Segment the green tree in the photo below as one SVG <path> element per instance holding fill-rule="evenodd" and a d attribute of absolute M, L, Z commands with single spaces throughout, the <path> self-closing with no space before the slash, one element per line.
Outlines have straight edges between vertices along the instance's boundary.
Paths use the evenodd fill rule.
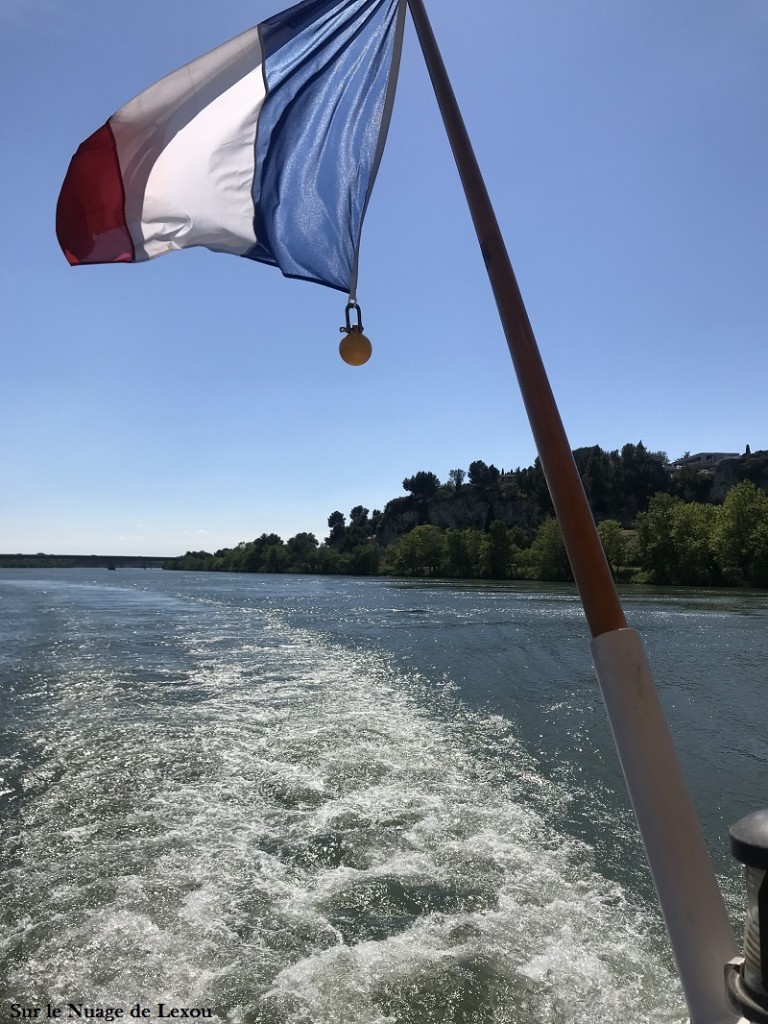
<path fill-rule="evenodd" d="M 637 516 L 637 532 L 638 548 L 641 565 L 649 572 L 654 582 L 676 585 L 706 584 L 712 582 L 717 572 L 713 547 L 717 510 L 714 506 L 698 503 L 685 503 L 669 494 L 659 493 L 651 498 L 647 511 Z"/>
<path fill-rule="evenodd" d="M 380 560 L 380 548 L 374 543 L 368 543 L 359 545 L 354 548 L 351 553 L 349 565 L 349 571 L 354 574 L 363 576 L 374 575 L 378 572 Z"/>
<path fill-rule="evenodd" d="M 746 583 L 753 586 L 768 586 L 768 496 L 748 479 L 729 490 L 720 510 L 719 520 L 715 528 L 715 540 L 719 564 L 727 580 L 733 583 Z"/>
<path fill-rule="evenodd" d="M 713 505 L 706 505 L 699 502 L 682 502 L 672 508 L 672 539 L 676 557 L 675 574 L 672 583 L 687 587 L 704 586 L 714 583 L 719 574 L 715 558 L 714 532 L 720 511 Z"/>
<path fill-rule="evenodd" d="M 431 576 L 438 575 L 446 558 L 446 542 L 442 531 L 431 525 L 422 525 L 416 527 L 399 540 L 393 556 L 393 563 L 397 571 L 407 575 L 424 575 Z"/>
<path fill-rule="evenodd" d="M 469 528 L 462 530 L 451 528 L 445 532 L 446 554 L 446 573 L 451 576 L 466 579 L 480 577 L 482 570 L 483 556 L 485 545 L 485 538 L 481 531 Z"/>
<path fill-rule="evenodd" d="M 370 532 L 371 536 L 377 536 L 383 517 L 383 513 L 380 509 L 375 509 L 371 512 L 370 519 Z"/>
<path fill-rule="evenodd" d="M 434 473 L 426 471 L 419 471 L 413 476 L 404 479 L 402 485 L 405 490 L 411 492 L 415 497 L 429 499 L 434 495 L 440 485 L 440 480 Z"/>
<path fill-rule="evenodd" d="M 342 574 L 347 570 L 348 562 L 348 556 L 344 555 L 334 548 L 324 545 L 318 549 L 315 560 L 315 567 L 314 571 L 320 574 Z"/>
<path fill-rule="evenodd" d="M 740 480 L 750 480 L 764 489 L 768 483 L 768 451 L 763 450 L 752 453 L 751 451 L 746 452 L 737 467 L 737 474 Z"/>
<path fill-rule="evenodd" d="M 637 513 L 646 509 L 653 495 L 670 491 L 673 486 L 670 475 L 665 468 L 668 461 L 666 454 L 662 452 L 649 452 L 640 441 L 637 445 L 627 444 L 622 448 L 618 465 L 617 493 L 616 497 L 621 513 L 620 518 L 625 522 L 630 523 Z"/>
<path fill-rule="evenodd" d="M 258 572 L 262 568 L 263 556 L 263 548 L 256 545 L 254 542 L 239 545 L 234 557 L 233 564 L 234 571 L 249 572 Z"/>
<path fill-rule="evenodd" d="M 488 490 L 494 488 L 500 478 L 500 472 L 494 465 L 488 466 L 481 460 L 476 460 L 469 464 L 469 480 L 472 485 L 482 490 Z"/>
<path fill-rule="evenodd" d="M 242 542 L 231 552 L 231 556 L 225 560 L 230 571 L 249 572 L 258 572 L 264 570 L 264 563 L 265 553 L 268 547 L 275 545 L 279 547 L 283 547 L 283 541 L 277 534 L 263 534 L 251 542 Z"/>
<path fill-rule="evenodd" d="M 449 479 L 456 492 L 460 491 L 463 484 L 466 478 L 466 472 L 462 469 L 453 469 L 449 471 Z"/>
<path fill-rule="evenodd" d="M 676 556 L 672 531 L 672 510 L 681 500 L 665 493 L 658 493 L 651 498 L 647 511 L 639 514 L 636 521 L 638 548 L 641 565 L 650 573 L 653 580 L 660 583 L 670 582 L 676 570 Z"/>
<path fill-rule="evenodd" d="M 511 565 L 512 544 L 506 525 L 497 519 L 491 523 L 488 533 L 487 543 L 485 549 L 485 575 L 494 579 L 505 579 L 510 575 Z"/>
<path fill-rule="evenodd" d="M 174 559 L 168 563 L 163 567 L 168 567 L 190 571 L 208 571 L 213 570 L 214 556 L 208 552 L 202 550 L 200 551 L 188 551 L 180 558 Z M 46 562 L 55 567 L 57 560 L 52 558 L 46 558 Z M 23 567 L 25 560 L 19 559 L 19 565 Z M 41 565 L 43 560 L 31 564 Z"/>
<path fill-rule="evenodd" d="M 671 536 L 675 557 L 674 578 L 669 581 L 681 585 L 705 585 L 713 583 L 720 572 L 716 564 L 714 534 L 720 511 L 714 506 L 702 503 L 692 502 L 675 504 L 671 510 Z"/>
<path fill-rule="evenodd" d="M 372 531 L 371 524 L 369 518 L 369 510 L 361 505 L 357 505 L 350 512 L 350 521 L 347 531 L 345 549 L 350 551 L 359 546 L 367 543 Z"/>
<path fill-rule="evenodd" d="M 616 453 L 608 453 L 598 446 L 579 448 L 573 452 L 575 462 L 583 483 L 589 503 L 594 515 L 600 517 L 612 516 L 615 512 L 616 503 L 615 494 L 616 490 L 617 462 Z"/>
<path fill-rule="evenodd" d="M 308 573 L 315 571 L 318 543 L 316 536 L 312 533 L 302 532 L 289 539 L 286 544 L 286 549 L 289 563 L 291 568 Z"/>
<path fill-rule="evenodd" d="M 559 525 L 556 519 L 552 517 L 545 520 L 540 526 L 530 547 L 528 555 L 529 563 L 536 579 L 550 581 L 563 581 L 572 579 L 571 570 Z"/>
<path fill-rule="evenodd" d="M 677 471 L 673 479 L 675 494 L 687 502 L 705 502 L 709 499 L 714 482 L 713 474 L 705 470 L 698 470 L 690 466 L 684 466 Z"/>
<path fill-rule="evenodd" d="M 600 522 L 597 526 L 597 531 L 614 577 L 618 576 L 619 569 L 625 564 L 627 547 L 625 533 L 620 524 L 614 520 L 607 519 Z"/>
<path fill-rule="evenodd" d="M 536 527 L 546 518 L 551 517 L 553 513 L 553 507 L 539 458 L 537 457 L 533 466 L 516 470 L 513 475 L 518 487 L 520 498 L 525 501 L 530 511 L 528 517 L 530 528 Z"/>
<path fill-rule="evenodd" d="M 281 573 L 287 570 L 289 563 L 288 553 L 281 540 L 279 544 L 276 543 L 268 544 L 264 550 L 262 564 L 262 571 L 269 573 Z"/>
<path fill-rule="evenodd" d="M 327 544 L 339 550 L 343 547 L 346 539 L 346 520 L 344 514 L 339 511 L 335 511 L 329 517 L 327 522 L 330 529 L 330 533 L 327 539 Z"/>

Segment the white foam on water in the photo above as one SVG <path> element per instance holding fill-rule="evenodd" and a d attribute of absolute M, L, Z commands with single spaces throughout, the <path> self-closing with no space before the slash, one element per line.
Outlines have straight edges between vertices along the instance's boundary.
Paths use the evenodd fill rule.
<path fill-rule="evenodd" d="M 524 1021 L 678 1022 L 686 1019 L 678 984 L 649 937 L 649 915 L 620 888 L 597 873 L 588 848 L 559 832 L 556 820 L 569 795 L 541 777 L 504 719 L 464 711 L 448 687 L 401 674 L 381 653 L 338 646 L 307 630 L 289 630 L 279 615 L 222 609 L 210 629 L 191 628 L 183 638 L 190 660 L 184 673 L 147 669 L 132 681 L 86 652 L 48 690 L 44 750 L 25 776 L 19 828 L 8 844 L 0 993 L 18 1002 L 205 1006 L 233 1024 L 424 1024 Z"/>

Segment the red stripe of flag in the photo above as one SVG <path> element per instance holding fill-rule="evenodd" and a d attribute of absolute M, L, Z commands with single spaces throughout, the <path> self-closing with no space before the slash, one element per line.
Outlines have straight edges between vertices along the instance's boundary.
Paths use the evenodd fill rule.
<path fill-rule="evenodd" d="M 70 163 L 58 201 L 56 219 L 56 234 L 67 259 L 71 265 L 135 261 L 133 242 L 126 225 L 124 208 L 125 199 L 122 179 L 114 137 L 108 122 L 82 143 Z"/>

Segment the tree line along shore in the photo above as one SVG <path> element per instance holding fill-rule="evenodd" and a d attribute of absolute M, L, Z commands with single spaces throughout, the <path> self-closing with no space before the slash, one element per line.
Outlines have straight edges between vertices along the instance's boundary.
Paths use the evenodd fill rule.
<path fill-rule="evenodd" d="M 403 480 L 405 495 L 393 499 L 381 511 L 355 506 L 347 516 L 336 510 L 328 518 L 329 535 L 321 542 L 313 533 L 301 532 L 286 541 L 272 533 L 215 552 L 193 551 L 164 563 L 165 570 L 408 576 L 468 579 L 570 581 L 572 576 L 540 464 L 507 472 L 478 460 L 465 469 L 452 469 L 446 482 L 423 470 Z M 701 469 L 682 460 L 672 465 L 664 452 L 650 452 L 639 442 L 611 452 L 595 446 L 573 452 L 611 569 L 619 582 L 706 586 L 768 587 L 768 450 L 722 460 L 714 469 Z"/>

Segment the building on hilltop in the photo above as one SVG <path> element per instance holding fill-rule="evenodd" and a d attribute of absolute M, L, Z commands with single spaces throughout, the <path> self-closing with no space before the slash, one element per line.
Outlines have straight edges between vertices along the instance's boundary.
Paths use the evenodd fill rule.
<path fill-rule="evenodd" d="M 727 460 L 736 459 L 741 457 L 740 453 L 716 452 L 702 452 L 691 455 L 687 454 L 671 463 L 667 466 L 672 473 L 683 468 L 691 468 L 699 470 L 712 470 L 721 463 Z"/>

